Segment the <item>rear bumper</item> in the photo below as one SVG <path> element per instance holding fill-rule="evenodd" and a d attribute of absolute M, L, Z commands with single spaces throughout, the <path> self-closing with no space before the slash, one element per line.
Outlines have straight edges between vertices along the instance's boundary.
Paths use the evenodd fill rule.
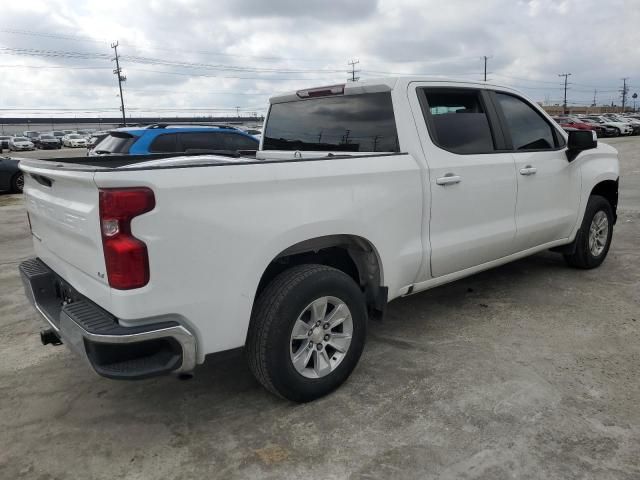
<path fill-rule="evenodd" d="M 99 375 L 116 379 L 141 379 L 171 373 L 190 372 L 196 365 L 196 340 L 192 333 L 176 321 L 165 321 L 133 327 L 120 326 L 118 319 L 77 292 L 38 258 L 34 258 L 21 263 L 19 268 L 27 297 L 43 318 L 47 327 L 53 330 L 60 340 L 87 362 Z"/>

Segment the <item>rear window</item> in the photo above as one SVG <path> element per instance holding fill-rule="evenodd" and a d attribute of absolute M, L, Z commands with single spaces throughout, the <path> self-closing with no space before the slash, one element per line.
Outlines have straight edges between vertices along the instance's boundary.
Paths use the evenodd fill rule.
<path fill-rule="evenodd" d="M 137 138 L 127 133 L 112 133 L 103 139 L 94 149 L 104 152 L 113 153 L 126 154 Z"/>
<path fill-rule="evenodd" d="M 435 89 L 423 89 L 428 107 L 428 113 L 425 112 L 428 127 L 433 140 L 440 147 L 451 152 L 461 154 L 476 154 L 493 152 L 495 148 L 489 121 L 479 91 L 471 89 Z"/>
<path fill-rule="evenodd" d="M 278 103 L 271 106 L 264 134 L 263 150 L 294 150 L 382 152 L 399 152 L 399 147 L 396 126 L 390 92 L 316 98 L 284 103 Z"/>

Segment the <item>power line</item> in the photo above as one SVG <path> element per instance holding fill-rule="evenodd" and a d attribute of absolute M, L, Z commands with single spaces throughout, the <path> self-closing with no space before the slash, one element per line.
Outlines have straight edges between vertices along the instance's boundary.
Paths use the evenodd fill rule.
<path fill-rule="evenodd" d="M 121 42 L 120 45 L 139 50 L 148 50 L 167 51 L 185 53 L 191 53 L 200 55 L 217 56 L 237 58 L 249 58 L 270 61 L 287 61 L 314 62 L 318 60 L 296 57 L 288 57 L 268 56 L 237 54 L 211 51 L 193 50 L 162 47 L 142 46 L 127 42 Z M 101 44 L 109 44 L 109 41 L 105 39 L 96 39 L 88 36 L 59 34 L 24 30 L 10 29 L 0 29 L 0 33 L 14 34 L 49 38 L 61 40 L 77 41 L 79 42 L 83 41 Z"/>
<path fill-rule="evenodd" d="M 295 77 L 258 77 L 236 76 L 222 75 L 176 72 L 159 70 L 135 68 L 129 68 L 126 70 L 133 71 L 148 72 L 153 73 L 173 75 L 178 75 L 192 77 L 219 78 L 230 79 L 253 80 L 272 81 L 295 80 L 321 80 L 326 81 L 326 78 Z"/>
<path fill-rule="evenodd" d="M 0 68 L 25 68 L 48 69 L 66 69 L 75 70 L 73 69 L 84 70 L 111 69 L 111 67 L 105 66 L 77 66 L 55 65 L 32 65 L 10 64 L 0 64 Z"/>
<path fill-rule="evenodd" d="M 302 69 L 251 67 L 233 65 L 200 63 L 168 60 L 164 59 L 140 56 L 128 55 L 121 55 L 122 60 L 132 63 L 151 65 L 158 65 L 185 68 L 219 70 L 226 71 L 260 73 L 297 73 L 301 74 L 312 73 L 344 73 L 346 69 Z M 0 53 L 11 55 L 20 55 L 41 57 L 56 58 L 85 59 L 102 59 L 107 60 L 111 57 L 107 54 L 96 52 L 61 51 L 5 47 L 0 47 Z"/>

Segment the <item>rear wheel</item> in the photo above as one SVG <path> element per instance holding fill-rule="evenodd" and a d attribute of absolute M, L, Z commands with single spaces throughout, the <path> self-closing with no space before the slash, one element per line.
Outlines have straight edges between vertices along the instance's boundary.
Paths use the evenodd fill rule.
<path fill-rule="evenodd" d="M 11 182 L 11 190 L 14 192 L 18 193 L 22 193 L 23 192 L 24 182 L 24 177 L 22 172 L 18 172 L 20 173 L 15 174 L 12 179 Z"/>
<path fill-rule="evenodd" d="M 573 254 L 565 254 L 565 259 L 569 265 L 577 268 L 588 269 L 596 268 L 603 262 L 606 257 L 611 244 L 613 229 L 613 212 L 610 204 L 603 196 L 594 195 L 589 198 L 582 224 L 575 240 L 575 250 Z"/>
<path fill-rule="evenodd" d="M 339 270 L 321 265 L 301 265 L 285 271 L 275 278 L 260 295 L 254 307 L 247 342 L 247 354 L 250 368 L 260 383 L 271 392 L 290 400 L 300 402 L 307 402 L 328 394 L 342 384 L 354 369 L 363 351 L 366 334 L 367 313 L 363 294 L 352 278 Z"/>

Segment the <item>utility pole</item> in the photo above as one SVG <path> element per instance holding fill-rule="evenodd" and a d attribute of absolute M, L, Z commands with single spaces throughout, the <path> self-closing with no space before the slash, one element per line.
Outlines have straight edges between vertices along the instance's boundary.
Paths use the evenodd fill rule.
<path fill-rule="evenodd" d="M 351 66 L 351 78 L 347 80 L 353 82 L 354 82 L 358 81 L 360 77 L 357 77 L 354 75 L 360 71 L 355 69 L 355 65 L 359 64 L 359 60 L 353 60 L 353 59 L 347 64 Z"/>
<path fill-rule="evenodd" d="M 622 78 L 623 82 L 623 86 L 621 90 L 622 104 L 622 113 L 624 113 L 625 112 L 626 100 L 629 88 L 628 89 L 627 83 L 628 77 L 624 77 L 626 78 Z"/>
<path fill-rule="evenodd" d="M 568 76 L 572 75 L 570 74 L 572 73 L 561 73 L 563 74 L 558 74 L 559 77 L 564 77 L 564 94 L 563 109 L 563 113 L 566 114 L 568 113 L 567 108 L 567 96 L 568 80 Z"/>
<path fill-rule="evenodd" d="M 121 104 L 122 120 L 124 126 L 126 126 L 126 119 L 124 103 L 122 88 L 122 82 L 126 81 L 126 76 L 122 75 L 122 71 L 119 65 L 119 58 L 117 48 L 119 45 L 118 41 L 111 44 L 111 48 L 113 48 L 115 53 L 115 59 L 111 59 L 116 61 L 116 69 L 112 70 L 114 74 L 117 75 L 118 81 Z"/>
<path fill-rule="evenodd" d="M 237 117 L 240 117 L 239 112 L 240 107 L 238 106 L 234 107 L 236 108 L 236 111 Z"/>
<path fill-rule="evenodd" d="M 490 57 L 486 56 L 483 56 L 484 62 L 484 82 L 488 81 L 487 80 L 487 61 Z"/>
<path fill-rule="evenodd" d="M 594 94 L 592 106 L 595 107 L 597 106 L 597 89 L 594 89 Z"/>
<path fill-rule="evenodd" d="M 381 136 L 379 135 L 375 135 L 373 141 L 373 151 L 375 152 L 377 151 L 377 147 L 378 141 L 379 140 Z"/>

